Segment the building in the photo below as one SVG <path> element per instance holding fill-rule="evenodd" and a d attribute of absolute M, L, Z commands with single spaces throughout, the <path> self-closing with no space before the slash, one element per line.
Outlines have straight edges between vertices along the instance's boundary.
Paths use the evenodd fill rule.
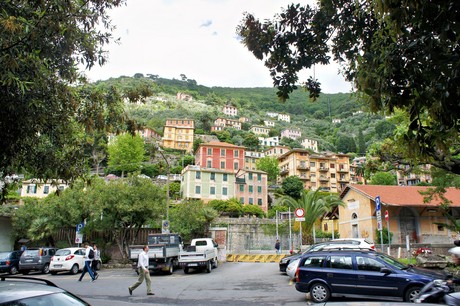
<path fill-rule="evenodd" d="M 264 150 L 265 156 L 278 157 L 290 151 L 290 148 L 286 146 L 281 146 L 277 145 Z"/>
<path fill-rule="evenodd" d="M 241 204 L 258 205 L 264 212 L 268 211 L 268 197 L 267 176 L 266 172 L 261 171 L 249 170 L 244 170 L 242 169 L 236 173 L 236 180 L 235 197 L 240 200 Z"/>
<path fill-rule="evenodd" d="M 291 129 L 286 129 L 282 130 L 281 134 L 281 138 L 285 137 L 288 138 L 296 140 L 301 137 L 301 131 L 297 129 L 295 129 L 289 128 Z"/>
<path fill-rule="evenodd" d="M 268 114 L 266 115 L 272 118 L 278 118 L 278 115 L 280 115 L 276 112 L 269 112 L 265 113 Z"/>
<path fill-rule="evenodd" d="M 363 238 L 379 242 L 376 232 L 378 226 L 376 198 L 380 196 L 380 207 L 382 227 L 388 230 L 387 224 L 392 235 L 391 244 L 406 244 L 407 237 L 413 243 L 451 243 L 458 238 L 456 233 L 437 223 L 447 223 L 447 219 L 443 216 L 438 197 L 426 203 L 420 192 L 427 191 L 430 187 L 414 186 L 391 186 L 369 185 L 349 185 L 339 194 L 345 206 L 339 208 L 339 229 L 340 237 Z M 451 201 L 450 208 L 454 219 L 460 219 L 460 190 L 453 188 L 447 188 L 444 196 Z M 388 223 L 384 218 L 388 210 Z"/>
<path fill-rule="evenodd" d="M 194 165 L 189 165 L 182 171 L 181 194 L 181 198 L 186 199 L 198 199 L 207 202 L 218 199 L 221 200 L 228 200 L 235 197 L 235 173 L 227 171 L 211 168 L 206 168 Z"/>
<path fill-rule="evenodd" d="M 364 177 L 364 169 L 366 161 L 366 157 L 362 156 L 364 157 L 357 157 L 353 159 L 350 165 L 350 183 L 353 184 L 366 184 L 366 181 Z"/>
<path fill-rule="evenodd" d="M 264 125 L 267 127 L 275 127 L 275 122 L 270 120 L 264 120 Z"/>
<path fill-rule="evenodd" d="M 240 169 L 244 169 L 244 164 L 245 148 L 231 144 L 222 142 L 211 142 L 200 144 L 195 154 L 195 165 L 205 168 L 213 168 L 230 172 L 236 173 Z"/>
<path fill-rule="evenodd" d="M 268 138 L 260 137 L 258 138 L 259 142 L 259 144 L 266 147 L 270 147 L 279 146 L 280 139 L 279 136 L 276 136 L 272 137 L 266 137 Z"/>
<path fill-rule="evenodd" d="M 311 154 L 308 150 L 302 149 L 293 149 L 278 157 L 280 172 L 279 180 L 282 181 L 289 176 L 298 176 L 304 183 L 305 189 L 315 190 L 319 189 L 332 192 L 341 192 L 350 181 L 349 166 L 349 156 L 345 154 L 325 153 L 317 154 L 319 153 Z"/>
<path fill-rule="evenodd" d="M 145 142 L 160 141 L 162 137 L 161 136 L 160 134 L 153 130 L 148 128 L 144 128 L 143 130 L 137 130 L 136 132 L 144 141 Z"/>
<path fill-rule="evenodd" d="M 192 101 L 193 99 L 193 97 L 191 95 L 180 92 L 179 91 L 176 95 L 176 99 L 184 101 Z"/>
<path fill-rule="evenodd" d="M 277 120 L 280 121 L 284 121 L 290 123 L 291 120 L 290 115 L 286 114 L 279 113 L 277 117 Z"/>
<path fill-rule="evenodd" d="M 62 180 L 45 181 L 37 179 L 31 179 L 29 180 L 23 180 L 22 182 L 21 197 L 29 197 L 42 198 L 46 197 L 51 194 L 56 192 L 58 190 L 64 190 L 70 186 Z"/>
<path fill-rule="evenodd" d="M 332 123 L 337 124 L 341 123 L 341 119 L 332 119 Z"/>
<path fill-rule="evenodd" d="M 241 130 L 241 122 L 237 120 L 231 119 L 222 118 L 218 118 L 214 121 L 214 125 L 211 129 L 212 132 L 214 127 L 233 128 L 239 130 Z"/>
<path fill-rule="evenodd" d="M 241 122 L 241 123 L 245 123 L 250 121 L 250 119 L 246 117 L 241 117 L 237 120 Z"/>
<path fill-rule="evenodd" d="M 413 166 L 401 164 L 397 164 L 396 167 L 396 172 L 398 185 L 403 186 L 414 186 L 420 183 L 426 183 L 428 184 L 432 182 L 431 171 L 431 165 L 427 164 L 417 166 L 415 170 Z"/>
<path fill-rule="evenodd" d="M 256 164 L 257 160 L 264 157 L 266 155 L 262 152 L 250 151 L 246 151 L 245 154 L 245 162 L 244 169 L 249 170 L 256 170 Z"/>
<path fill-rule="evenodd" d="M 238 110 L 235 106 L 229 105 L 225 105 L 222 110 L 225 115 L 232 116 L 237 116 L 238 114 Z"/>
<path fill-rule="evenodd" d="M 163 138 L 162 141 L 163 147 L 168 148 L 183 150 L 190 153 L 193 149 L 194 133 L 194 121 L 189 119 L 167 119 L 164 128 Z"/>
<path fill-rule="evenodd" d="M 301 142 L 302 147 L 306 149 L 309 149 L 315 152 L 318 152 L 318 142 L 316 140 L 304 138 Z"/>
<path fill-rule="evenodd" d="M 263 126 L 254 125 L 252 125 L 249 131 L 254 133 L 256 135 L 268 135 L 270 130 L 269 128 Z"/>

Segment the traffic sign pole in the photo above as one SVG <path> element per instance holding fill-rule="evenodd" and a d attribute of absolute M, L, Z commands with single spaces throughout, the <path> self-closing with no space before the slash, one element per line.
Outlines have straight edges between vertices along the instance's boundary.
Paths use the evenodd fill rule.
<path fill-rule="evenodd" d="M 382 226 L 381 211 L 381 207 L 380 196 L 376 196 L 375 201 L 376 207 L 377 225 L 378 229 L 380 232 L 381 250 L 383 253 L 383 239 Z"/>

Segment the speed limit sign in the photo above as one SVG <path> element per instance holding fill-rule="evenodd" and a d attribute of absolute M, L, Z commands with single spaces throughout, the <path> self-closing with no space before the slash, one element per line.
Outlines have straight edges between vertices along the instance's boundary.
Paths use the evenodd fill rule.
<path fill-rule="evenodd" d="M 296 208 L 294 214 L 295 212 L 295 214 L 297 218 L 301 218 L 304 217 L 305 213 L 304 209 L 302 208 Z"/>

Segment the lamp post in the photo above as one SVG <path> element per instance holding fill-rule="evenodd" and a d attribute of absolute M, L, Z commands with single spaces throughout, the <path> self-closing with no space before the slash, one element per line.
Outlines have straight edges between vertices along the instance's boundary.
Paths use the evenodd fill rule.
<path fill-rule="evenodd" d="M 157 147 L 162 157 L 165 161 L 167 166 L 167 171 L 166 190 L 166 222 L 168 222 L 167 227 L 168 227 L 167 232 L 169 232 L 169 197 L 169 182 L 170 170 L 170 166 L 169 161 L 168 161 L 163 153 L 163 150 L 159 147 Z"/>

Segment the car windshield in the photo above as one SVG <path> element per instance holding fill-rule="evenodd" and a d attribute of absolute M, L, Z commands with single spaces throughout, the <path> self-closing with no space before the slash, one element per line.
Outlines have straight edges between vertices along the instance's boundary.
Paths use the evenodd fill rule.
<path fill-rule="evenodd" d="M 5 259 L 9 258 L 9 256 L 10 252 L 0 252 L 0 259 Z"/>
<path fill-rule="evenodd" d="M 53 306 L 51 305 L 60 306 L 89 306 L 89 304 L 81 300 L 80 300 L 69 294 L 64 292 L 65 293 L 58 293 L 32 297 L 18 300 L 4 303 L 3 302 L 2 306 L 37 306 L 41 305 L 46 306 Z"/>
<path fill-rule="evenodd" d="M 375 256 L 377 256 L 394 267 L 398 269 L 404 270 L 402 269 L 407 269 L 408 267 L 400 262 L 394 258 L 390 256 L 383 254 L 379 254 Z"/>
<path fill-rule="evenodd" d="M 38 256 L 39 254 L 39 250 L 28 250 L 24 251 L 24 256 Z"/>
<path fill-rule="evenodd" d="M 71 251 L 70 253 L 70 250 L 66 249 L 62 249 L 55 252 L 57 253 L 54 255 L 59 256 L 65 256 L 70 255 Z"/>

